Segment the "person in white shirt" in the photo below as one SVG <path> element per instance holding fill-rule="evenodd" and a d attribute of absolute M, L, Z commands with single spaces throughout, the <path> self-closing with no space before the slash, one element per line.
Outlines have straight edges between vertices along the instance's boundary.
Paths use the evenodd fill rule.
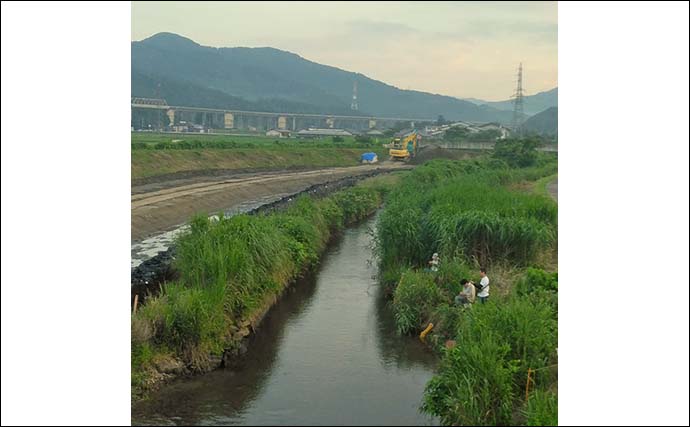
<path fill-rule="evenodd" d="M 484 267 L 480 267 L 480 273 L 481 279 L 478 287 L 480 290 L 477 295 L 479 298 L 482 304 L 486 303 L 489 297 L 489 286 L 490 280 L 486 274 L 486 270 Z"/>
<path fill-rule="evenodd" d="M 430 267 L 431 271 L 436 272 L 438 271 L 438 269 L 440 261 L 438 253 L 434 253 L 432 256 L 432 258 L 429 262 Z"/>

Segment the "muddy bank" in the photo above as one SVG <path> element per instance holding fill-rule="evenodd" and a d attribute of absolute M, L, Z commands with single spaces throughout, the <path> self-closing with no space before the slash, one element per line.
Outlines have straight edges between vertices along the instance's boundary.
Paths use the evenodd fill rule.
<path fill-rule="evenodd" d="M 131 195 L 131 240 L 134 245 L 175 229 L 185 223 L 196 213 L 213 213 L 223 211 L 229 207 L 244 206 L 249 210 L 256 206 L 256 201 L 262 200 L 270 202 L 279 197 L 298 193 L 313 185 L 322 184 L 358 175 L 369 176 L 373 171 L 402 170 L 411 166 L 396 164 L 383 164 L 321 169 L 315 170 L 251 175 L 247 176 L 183 184 L 170 188 L 161 188 Z M 253 206 L 245 206 L 253 203 Z"/>
<path fill-rule="evenodd" d="M 222 178 L 234 178 L 247 177 L 260 174 L 264 175 L 279 174 L 288 172 L 318 170 L 324 168 L 318 168 L 303 166 L 295 166 L 278 169 L 272 168 L 253 168 L 231 169 L 212 169 L 183 171 L 149 177 L 133 179 L 131 182 L 132 194 L 136 194 L 190 183 L 212 181 Z"/>

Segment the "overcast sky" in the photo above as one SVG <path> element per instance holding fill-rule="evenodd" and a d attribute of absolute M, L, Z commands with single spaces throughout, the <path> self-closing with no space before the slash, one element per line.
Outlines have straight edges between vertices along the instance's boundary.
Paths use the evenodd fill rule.
<path fill-rule="evenodd" d="M 173 32 L 189 38 L 202 45 L 217 47 L 272 47 L 292 52 L 312 61 L 360 73 L 404 89 L 412 89 L 460 97 L 471 97 L 489 100 L 505 100 L 514 92 L 517 65 L 523 63 L 523 85 L 527 95 L 557 87 L 557 2 L 269 2 L 136 2 L 132 4 L 132 40 L 141 40 L 159 32 Z"/>

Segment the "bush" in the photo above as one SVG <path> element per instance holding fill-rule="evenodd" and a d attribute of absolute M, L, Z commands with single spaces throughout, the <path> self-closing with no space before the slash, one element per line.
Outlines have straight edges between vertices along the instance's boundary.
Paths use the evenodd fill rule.
<path fill-rule="evenodd" d="M 513 167 L 528 167 L 536 164 L 538 156 L 537 147 L 539 142 L 536 140 L 531 138 L 529 139 L 509 140 L 501 141 L 496 143 L 493 156 L 498 159 L 504 160 L 508 164 Z"/>
<path fill-rule="evenodd" d="M 439 416 L 443 425 L 511 425 L 512 403 L 515 395 L 513 390 L 512 381 L 515 370 L 511 363 L 506 361 L 506 357 L 510 350 L 509 345 L 501 341 L 499 337 L 490 333 L 482 335 L 478 340 L 470 343 L 463 342 L 446 352 L 439 370 L 440 374 L 432 378 L 426 387 L 422 410 L 429 414 Z"/>
<path fill-rule="evenodd" d="M 557 272 L 549 273 L 541 269 L 533 268 L 528 268 L 523 278 L 517 283 L 516 288 L 518 295 L 525 295 L 537 292 L 541 290 L 545 291 L 554 292 L 558 292 L 558 276 Z"/>
<path fill-rule="evenodd" d="M 433 309 L 444 300 L 440 290 L 434 281 L 434 275 L 429 273 L 409 271 L 403 274 L 399 284 L 395 290 L 393 302 L 393 309 L 399 334 L 406 334 L 418 331 L 430 319 L 430 315 Z"/>
<path fill-rule="evenodd" d="M 334 136 L 331 138 L 333 143 L 339 143 L 344 142 L 344 138 L 340 136 Z"/>

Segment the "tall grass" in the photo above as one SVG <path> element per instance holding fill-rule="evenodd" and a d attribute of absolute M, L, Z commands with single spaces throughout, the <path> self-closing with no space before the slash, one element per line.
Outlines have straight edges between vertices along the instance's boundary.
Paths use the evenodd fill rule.
<path fill-rule="evenodd" d="M 537 390 L 530 398 L 524 410 L 524 415 L 526 418 L 525 424 L 528 426 L 558 426 L 558 401 L 557 394 L 549 391 Z"/>
<path fill-rule="evenodd" d="M 556 400 L 551 390 L 557 382 L 555 371 L 546 369 L 557 363 L 557 274 L 531 267 L 555 246 L 557 239 L 557 205 L 545 196 L 508 191 L 506 185 L 555 174 L 557 166 L 554 158 L 538 155 L 530 168 L 511 168 L 501 159 L 478 158 L 462 161 L 433 161 L 419 167 L 406 176 L 388 197 L 378 225 L 377 248 L 385 284 L 393 286 L 393 308 L 399 333 L 416 333 L 429 322 L 435 323 L 430 341 L 443 355 L 438 373 L 427 385 L 422 410 L 438 417 L 444 425 L 509 425 L 557 421 Z M 492 299 L 487 303 L 466 308 L 454 306 L 453 298 L 460 290 L 460 278 L 476 280 L 477 264 L 488 266 L 507 265 L 510 271 L 525 271 L 515 286 L 496 293 L 492 286 Z M 524 392 L 529 369 L 539 369 L 539 378 L 528 405 L 524 401 Z M 441 253 L 441 264 L 438 272 L 432 273 L 423 269 L 433 252 Z M 445 340 L 453 340 L 456 344 L 446 349 Z"/>
<path fill-rule="evenodd" d="M 456 329 L 449 334 L 458 344 L 453 348 L 446 350 L 438 373 L 427 385 L 422 409 L 426 412 L 440 417 L 444 425 L 515 425 L 515 405 L 520 405 L 527 379 L 527 371 L 547 367 L 556 362 L 555 349 L 557 345 L 557 317 L 554 305 L 546 304 L 539 295 L 513 293 L 505 298 L 495 298 L 487 304 L 457 313 L 455 325 L 445 325 Z M 542 371 L 538 385 L 539 390 L 546 390 L 556 379 L 547 371 Z"/>
<path fill-rule="evenodd" d="M 443 253 L 447 256 L 460 256 L 485 264 L 505 260 L 525 266 L 535 259 L 539 252 L 551 247 L 556 240 L 557 206 L 543 196 L 510 192 L 499 184 L 503 181 L 510 182 L 518 175 L 521 180 L 524 173 L 504 169 L 494 161 L 471 160 L 456 162 L 440 161 L 427 164 L 414 171 L 402 181 L 399 190 L 392 193 L 381 216 L 379 226 L 379 248 L 383 267 L 394 264 L 422 266 L 433 252 Z"/>

